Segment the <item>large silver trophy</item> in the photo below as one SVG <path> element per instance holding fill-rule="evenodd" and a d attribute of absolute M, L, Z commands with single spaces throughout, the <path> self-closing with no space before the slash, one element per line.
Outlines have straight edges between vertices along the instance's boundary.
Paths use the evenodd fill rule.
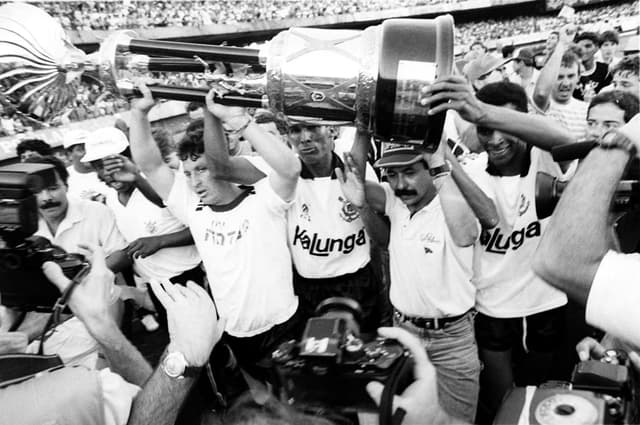
<path fill-rule="evenodd" d="M 224 87 L 227 94 L 217 98 L 217 102 L 231 105 L 269 108 L 279 117 L 312 124 L 352 124 L 356 122 L 369 128 L 376 138 L 389 142 L 421 144 L 436 146 L 441 137 L 444 115 L 427 116 L 425 108 L 419 104 L 420 89 L 440 76 L 450 74 L 453 61 L 453 18 L 447 14 L 432 20 L 414 19 L 391 19 L 363 31 L 302 28 L 294 28 L 280 33 L 260 49 L 253 49 L 137 39 L 131 31 L 117 32 L 108 37 L 95 53 L 87 54 L 72 45 L 58 22 L 40 9 L 26 3 L 11 3 L 0 7 L 0 103 L 12 105 L 22 112 L 45 122 L 64 112 L 74 99 L 81 76 L 98 80 L 114 94 L 135 95 L 134 78 L 146 72 L 204 72 L 210 86 Z M 208 89 L 156 85 L 150 88 L 155 97 L 178 100 L 203 100 Z M 258 78 L 235 78 L 209 72 L 209 67 L 218 62 L 246 64 L 262 70 Z"/>

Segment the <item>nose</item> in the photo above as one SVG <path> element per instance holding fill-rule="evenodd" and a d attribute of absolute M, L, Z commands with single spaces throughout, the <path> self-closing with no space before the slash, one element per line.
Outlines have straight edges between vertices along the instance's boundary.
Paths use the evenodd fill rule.
<path fill-rule="evenodd" d="M 605 132 L 607 129 L 601 124 L 592 124 L 587 127 L 586 131 L 587 139 L 592 140 L 599 140 Z"/>
<path fill-rule="evenodd" d="M 399 174 L 397 178 L 397 189 L 402 190 L 404 190 L 408 188 L 408 184 L 406 179 L 404 175 L 403 174 Z"/>

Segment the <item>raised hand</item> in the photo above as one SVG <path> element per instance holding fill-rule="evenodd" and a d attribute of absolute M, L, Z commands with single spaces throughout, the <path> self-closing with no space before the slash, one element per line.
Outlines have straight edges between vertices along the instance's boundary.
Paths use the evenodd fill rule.
<path fill-rule="evenodd" d="M 428 114 L 433 115 L 448 110 L 456 110 L 464 120 L 474 123 L 477 123 L 485 117 L 485 113 L 483 109 L 484 105 L 476 96 L 471 86 L 464 76 L 450 75 L 437 80 L 434 84 L 426 86 L 421 89 L 421 94 L 420 105 L 429 108 Z"/>
<path fill-rule="evenodd" d="M 358 171 L 354 160 L 350 153 L 344 153 L 344 163 L 345 167 L 344 172 L 339 168 L 335 168 L 336 175 L 341 186 L 342 191 L 344 195 L 354 207 L 361 208 L 366 204 L 366 198 L 365 187 L 363 178 Z"/>
<path fill-rule="evenodd" d="M 245 108 L 233 106 L 227 106 L 216 103 L 214 99 L 228 93 L 220 89 L 211 89 L 207 94 L 205 100 L 207 111 L 226 123 L 241 118 L 245 120 L 248 115 Z"/>
<path fill-rule="evenodd" d="M 130 101 L 130 103 L 132 110 L 141 112 L 146 115 L 152 109 L 155 104 L 155 101 L 152 95 L 150 90 L 145 83 L 138 83 L 137 87 L 140 91 L 143 97 L 133 98 Z"/>
<path fill-rule="evenodd" d="M 170 338 L 169 351 L 177 351 L 183 354 L 189 365 L 199 367 L 206 364 L 213 348 L 220 339 L 224 330 L 224 319 L 218 317 L 214 303 L 207 292 L 201 287 L 191 281 L 187 282 L 186 287 L 168 282 L 162 284 L 155 279 L 150 284 L 153 291 L 166 310 Z"/>
<path fill-rule="evenodd" d="M 112 176 L 114 180 L 122 182 L 134 182 L 136 179 L 139 171 L 137 166 L 128 158 L 122 155 L 111 155 L 102 159 L 102 163 L 104 168 L 105 173 Z"/>

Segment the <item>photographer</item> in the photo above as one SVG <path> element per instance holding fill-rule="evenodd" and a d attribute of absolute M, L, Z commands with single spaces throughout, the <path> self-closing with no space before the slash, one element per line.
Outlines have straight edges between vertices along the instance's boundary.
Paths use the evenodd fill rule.
<path fill-rule="evenodd" d="M 106 266 L 104 252 L 100 247 L 87 247 L 85 253 L 92 263 L 91 273 L 73 289 L 67 304 L 100 345 L 113 372 L 108 369 L 98 371 L 67 367 L 0 390 L 0 406 L 3 412 L 0 424 L 38 424 L 45 423 L 83 424 L 95 423 L 140 425 L 144 424 L 167 425 L 174 423 L 183 402 L 196 380 L 192 372 L 197 371 L 207 362 L 213 347 L 220 338 L 225 324 L 218 319 L 214 304 L 204 289 L 191 282 L 185 286 L 166 284 L 152 284 L 154 292 L 167 311 L 170 342 L 159 367 L 154 371 L 135 348 L 123 335 L 109 312 L 118 292 L 113 283 L 113 274 Z M 71 283 L 56 263 L 46 262 L 43 267 L 45 274 L 62 292 Z M 26 399 L 32 408 L 24 409 Z"/>
<path fill-rule="evenodd" d="M 623 175 L 629 161 L 636 156 L 640 140 L 640 114 L 620 128 L 606 132 L 600 141 L 583 162 L 561 198 L 534 259 L 534 272 L 582 304 L 586 305 L 586 321 L 636 346 L 640 346 L 640 328 L 634 325 L 640 322 L 640 311 L 637 307 L 637 301 L 640 297 L 640 288 L 637 284 L 637 274 L 640 270 L 640 260 L 637 254 L 621 254 L 610 250 L 610 233 L 609 210 L 618 182 Z M 636 354 L 631 355 L 632 360 L 637 360 Z"/>

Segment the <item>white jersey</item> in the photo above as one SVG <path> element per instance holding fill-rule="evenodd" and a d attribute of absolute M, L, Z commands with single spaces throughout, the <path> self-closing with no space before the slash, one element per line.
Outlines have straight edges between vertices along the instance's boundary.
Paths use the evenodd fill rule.
<path fill-rule="evenodd" d="M 331 278 L 356 272 L 370 262 L 370 241 L 359 213 L 343 195 L 340 184 L 335 175 L 328 177 L 314 177 L 302 162 L 302 171 L 296 187 L 295 201 L 287 213 L 288 235 L 288 243 L 297 273 L 306 278 L 312 279 L 321 278 Z M 249 161 L 267 175 L 271 170 L 262 164 L 259 157 L 251 157 Z M 334 154 L 334 163 L 336 167 L 340 164 L 339 158 Z"/>
<path fill-rule="evenodd" d="M 227 319 L 226 330 L 230 335 L 238 337 L 250 337 L 264 332 L 290 318 L 297 309 L 298 301 L 293 291 L 291 258 L 286 239 L 286 212 L 291 204 L 284 201 L 273 191 L 268 179 L 264 178 L 254 185 L 254 190 L 245 192 L 245 196 L 225 206 L 209 206 L 201 204 L 199 198 L 190 188 L 184 175 L 177 174 L 166 203 L 172 213 L 189 227 L 205 267 L 213 296 L 216 302 L 219 314 Z"/>
<path fill-rule="evenodd" d="M 97 172 L 81 173 L 77 172 L 72 165 L 66 168 L 69 174 L 67 185 L 68 185 L 68 195 L 79 199 L 96 200 L 93 198 L 97 195 L 106 196 L 107 193 L 113 190 L 98 178 Z"/>
<path fill-rule="evenodd" d="M 439 318 L 463 314 L 474 306 L 475 288 L 471 282 L 473 257 L 473 247 L 459 247 L 453 241 L 446 223 L 439 196 L 435 197 L 428 205 L 412 215 L 401 199 L 397 198 L 388 184 L 384 182 L 383 187 L 386 195 L 385 214 L 389 217 L 391 226 L 389 247 L 391 283 L 390 288 L 390 300 L 395 308 L 406 315 L 434 318 Z"/>
<path fill-rule="evenodd" d="M 168 208 L 160 208 L 148 199 L 137 189 L 134 189 L 126 206 L 121 203 L 115 190 L 108 192 L 106 200 L 108 206 L 114 213 L 118 227 L 128 244 L 139 238 L 164 235 L 187 229 L 184 225 L 172 215 Z M 197 266 L 201 261 L 197 250 L 194 245 L 175 247 L 162 248 L 152 255 L 144 258 L 135 258 L 133 266 L 135 273 L 147 282 L 152 278 L 164 280 L 178 275 Z"/>
<path fill-rule="evenodd" d="M 530 164 L 527 174 L 507 177 L 492 175 L 485 171 L 478 172 L 478 167 L 471 165 L 467 170 L 475 182 L 495 203 L 500 220 L 498 226 L 490 230 L 483 230 L 480 238 L 475 247 L 473 280 L 477 288 L 476 309 L 486 315 L 499 318 L 523 317 L 552 309 L 566 304 L 567 299 L 565 294 L 549 285 L 533 273 L 531 263 L 549 218 L 540 219 L 537 215 L 535 200 L 535 182 L 538 171 L 558 176 L 562 174 L 558 165 L 553 162 L 549 154 L 533 147 L 530 153 Z"/>

